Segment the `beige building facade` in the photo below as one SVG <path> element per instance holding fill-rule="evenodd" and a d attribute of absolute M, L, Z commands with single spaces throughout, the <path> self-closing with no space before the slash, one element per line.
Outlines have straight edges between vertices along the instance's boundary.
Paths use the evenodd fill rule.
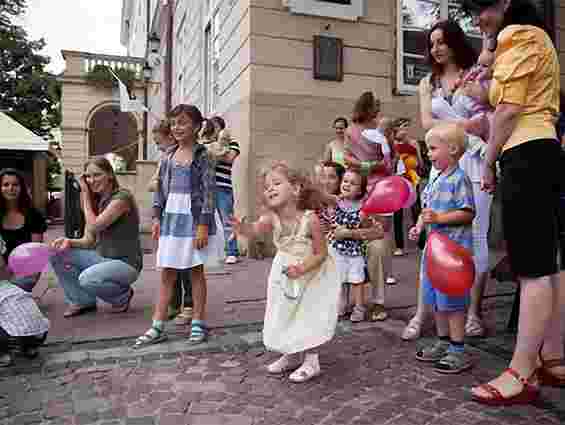
<path fill-rule="evenodd" d="M 93 54 L 86 52 L 63 50 L 62 54 L 66 62 L 66 68 L 61 78 L 62 86 L 62 99 L 61 104 L 62 112 L 61 135 L 62 148 L 60 158 L 65 169 L 79 175 L 83 172 L 84 164 L 90 157 L 107 154 L 112 152 L 119 155 L 125 159 L 125 168 L 117 173 L 121 185 L 133 191 L 139 204 L 143 221 L 142 228 L 148 232 L 151 213 L 151 196 L 147 191 L 147 184 L 156 167 L 155 162 L 144 158 L 146 139 L 144 129 L 144 114 L 137 112 L 121 112 L 119 93 L 116 85 L 111 82 L 100 84 L 88 80 L 87 75 L 97 65 L 103 65 L 115 70 L 122 68 L 130 69 L 140 78 L 131 85 L 130 93 L 143 103 L 145 83 L 141 77 L 144 59 L 140 58 Z"/>
<path fill-rule="evenodd" d="M 337 116 L 350 117 L 354 100 L 364 91 L 372 90 L 381 101 L 383 113 L 392 117 L 409 116 L 419 122 L 416 90 L 419 79 L 425 74 L 425 30 L 438 18 L 455 17 L 475 42 L 480 43 L 480 35 L 472 26 L 472 22 L 458 13 L 457 1 L 445 0 L 184 0 L 170 1 L 123 0 L 122 43 L 132 52 L 140 51 L 139 43 L 147 43 L 131 28 L 137 28 L 135 19 L 144 19 L 140 3 L 149 6 L 151 21 L 147 28 L 159 35 L 162 44 L 158 54 L 161 60 L 154 72 L 158 77 L 149 102 L 163 114 L 167 104 L 192 103 L 200 107 L 205 114 L 219 113 L 225 118 L 241 146 L 241 154 L 233 168 L 237 212 L 241 215 L 254 215 L 256 203 L 256 177 L 261 164 L 271 159 L 284 159 L 302 167 L 310 168 L 333 136 L 332 123 Z M 342 81 L 314 79 L 314 36 L 342 40 Z M 557 47 L 564 46 L 565 0 L 538 1 L 544 15 L 555 28 Z M 415 127 L 413 136 L 422 137 L 421 131 Z"/>

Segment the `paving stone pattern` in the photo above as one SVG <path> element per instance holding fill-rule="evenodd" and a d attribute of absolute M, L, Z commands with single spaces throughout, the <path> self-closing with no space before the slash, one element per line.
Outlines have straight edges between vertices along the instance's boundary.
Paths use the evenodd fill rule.
<path fill-rule="evenodd" d="M 265 373 L 265 365 L 276 359 L 276 354 L 265 352 L 257 340 L 260 335 L 255 328 L 238 336 L 250 339 L 248 346 L 234 344 L 234 334 L 224 333 L 202 351 L 187 351 L 186 341 L 176 341 L 126 356 L 124 347 L 65 354 L 69 358 L 55 357 L 35 368 L 20 366 L 0 375 L 0 425 L 278 425 L 342 425 L 384 424 L 391 425 L 429 425 L 561 424 L 565 422 L 565 397 L 558 389 L 544 388 L 542 400 L 536 405 L 510 408 L 490 408 L 471 402 L 468 391 L 471 386 L 489 379 L 505 368 L 506 360 L 475 348 L 470 348 L 477 361 L 476 367 L 469 372 L 458 376 L 441 376 L 412 357 L 418 345 L 428 343 L 428 338 L 417 343 L 404 343 L 394 334 L 365 323 L 341 332 L 332 342 L 321 349 L 322 375 L 306 384 L 291 384 L 286 376 L 270 376 Z"/>

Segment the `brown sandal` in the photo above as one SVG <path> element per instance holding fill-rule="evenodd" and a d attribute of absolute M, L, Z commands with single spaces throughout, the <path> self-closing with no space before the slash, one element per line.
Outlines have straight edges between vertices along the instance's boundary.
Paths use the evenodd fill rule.
<path fill-rule="evenodd" d="M 67 308 L 63 315 L 66 318 L 70 318 L 76 316 L 82 315 L 90 312 L 94 312 L 98 309 L 96 305 L 88 306 L 84 306 L 72 305 Z"/>
<path fill-rule="evenodd" d="M 551 373 L 551 369 L 558 367 L 565 367 L 565 359 L 563 358 L 556 359 L 544 360 L 541 353 L 543 346 L 539 349 L 539 357 L 541 365 L 538 371 L 538 378 L 541 385 L 556 387 L 565 387 L 565 374 L 557 374 Z"/>

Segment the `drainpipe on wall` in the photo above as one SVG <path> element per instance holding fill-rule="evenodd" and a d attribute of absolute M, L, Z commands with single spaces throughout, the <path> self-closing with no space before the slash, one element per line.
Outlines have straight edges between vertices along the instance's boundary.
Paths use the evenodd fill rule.
<path fill-rule="evenodd" d="M 144 105 L 146 109 L 143 113 L 143 133 L 144 135 L 142 151 L 142 159 L 147 161 L 148 157 L 148 115 L 147 110 L 148 106 L 148 82 L 143 75 L 144 81 Z M 151 0 L 146 0 L 146 32 L 145 36 L 146 40 L 146 49 L 144 70 L 148 65 L 147 60 L 149 52 L 149 46 L 150 22 L 150 8 Z"/>
<path fill-rule="evenodd" d="M 174 17 L 172 1 L 167 1 L 167 18 L 166 48 L 165 71 L 165 82 L 166 86 L 165 101 L 165 113 L 166 115 L 172 110 L 172 92 L 173 70 L 173 66 L 172 62 L 173 56 L 173 31 Z"/>

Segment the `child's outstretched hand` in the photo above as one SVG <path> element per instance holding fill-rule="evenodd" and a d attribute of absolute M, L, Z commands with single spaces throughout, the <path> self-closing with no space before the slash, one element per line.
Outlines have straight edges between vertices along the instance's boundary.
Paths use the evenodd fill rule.
<path fill-rule="evenodd" d="M 484 103 L 488 102 L 488 93 L 486 89 L 482 87 L 479 81 L 473 81 L 471 82 L 467 82 L 464 86 L 464 93 L 468 96 L 476 99 L 480 102 Z"/>
<path fill-rule="evenodd" d="M 423 229 L 419 226 L 417 225 L 410 228 L 408 235 L 410 240 L 415 241 L 417 241 L 418 240 L 422 230 Z"/>
<path fill-rule="evenodd" d="M 423 223 L 426 224 L 437 224 L 438 222 L 438 214 L 433 210 L 429 208 L 427 208 L 422 210 L 421 214 Z"/>
<path fill-rule="evenodd" d="M 208 244 L 208 226 L 203 224 L 198 224 L 196 230 L 196 236 L 194 240 L 194 248 L 199 249 L 199 250 L 205 248 Z"/>
<path fill-rule="evenodd" d="M 304 275 L 305 273 L 304 267 L 303 264 L 299 263 L 297 264 L 291 265 L 287 267 L 283 270 L 283 273 L 291 279 L 296 279 Z"/>

